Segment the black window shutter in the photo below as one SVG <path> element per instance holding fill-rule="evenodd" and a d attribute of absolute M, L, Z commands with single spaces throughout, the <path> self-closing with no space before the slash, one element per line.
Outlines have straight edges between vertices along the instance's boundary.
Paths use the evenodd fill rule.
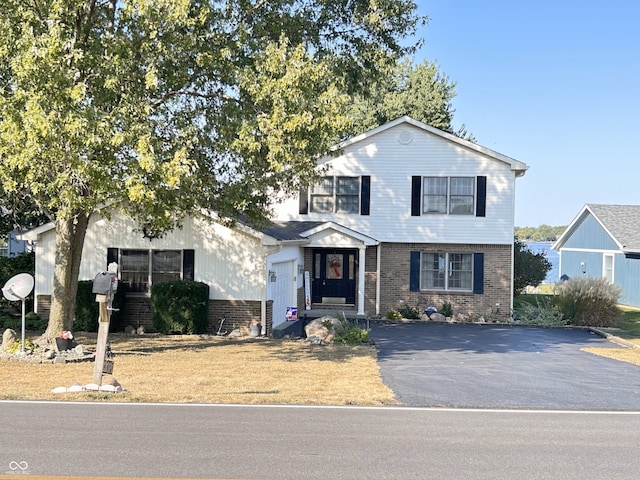
<path fill-rule="evenodd" d="M 309 192 L 308 188 L 305 188 L 300 190 L 299 197 L 299 214 L 308 214 L 309 208 Z"/>
<path fill-rule="evenodd" d="M 107 266 L 112 263 L 118 263 L 118 248 L 108 248 L 107 251 Z"/>
<path fill-rule="evenodd" d="M 421 211 L 422 177 L 418 176 L 412 176 L 411 185 L 411 216 L 421 216 Z"/>
<path fill-rule="evenodd" d="M 360 215 L 370 215 L 370 188 L 371 176 L 361 176 L 361 208 Z"/>
<path fill-rule="evenodd" d="M 192 281 L 194 280 L 194 250 L 190 249 L 184 249 L 183 252 L 183 280 Z"/>
<path fill-rule="evenodd" d="M 473 294 L 483 294 L 484 280 L 484 253 L 473 253 L 473 262 L 474 260 L 473 269 L 474 272 L 473 277 Z"/>
<path fill-rule="evenodd" d="M 420 251 L 411 251 L 410 254 L 410 291 L 420 291 Z"/>
<path fill-rule="evenodd" d="M 486 217 L 486 192 L 487 176 L 477 176 L 477 192 L 476 215 L 478 217 Z"/>

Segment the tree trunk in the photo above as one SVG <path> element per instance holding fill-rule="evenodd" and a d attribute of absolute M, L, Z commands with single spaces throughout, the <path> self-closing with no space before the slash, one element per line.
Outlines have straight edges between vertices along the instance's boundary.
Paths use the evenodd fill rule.
<path fill-rule="evenodd" d="M 68 220 L 56 220 L 55 225 L 56 234 L 54 276 L 53 281 L 50 315 L 45 337 L 51 342 L 58 335 L 61 330 L 72 330 L 75 313 L 75 304 L 78 286 L 78 280 L 83 247 L 88 224 L 89 215 L 81 213 Z"/>

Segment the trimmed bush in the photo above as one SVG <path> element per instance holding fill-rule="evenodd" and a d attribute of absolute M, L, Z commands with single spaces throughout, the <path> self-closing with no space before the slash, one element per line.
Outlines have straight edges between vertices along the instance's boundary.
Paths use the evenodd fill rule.
<path fill-rule="evenodd" d="M 93 284 L 93 280 L 78 281 L 78 290 L 76 298 L 75 315 L 73 326 L 73 331 L 98 332 L 99 303 L 96 300 L 96 295 L 92 293 Z M 124 329 L 123 310 L 125 305 L 127 286 L 126 282 L 119 282 L 117 290 L 111 306 L 119 311 L 112 311 L 109 327 L 109 332 L 118 332 Z"/>
<path fill-rule="evenodd" d="M 154 327 L 158 333 L 169 334 L 194 334 L 206 332 L 208 325 L 208 310 L 209 288 L 207 284 L 201 282 L 187 281 L 174 281 L 153 285 L 151 293 L 151 302 Z"/>
<path fill-rule="evenodd" d="M 45 330 L 48 322 L 42 319 L 34 312 L 29 312 L 25 314 L 25 330 L 40 332 Z M 5 329 L 9 328 L 18 332 L 21 331 L 22 325 L 22 320 L 21 315 L 9 315 L 5 314 L 0 317 L 0 324 L 4 330 Z"/>
<path fill-rule="evenodd" d="M 585 277 L 575 277 L 563 282 L 556 284 L 556 305 L 565 318 L 575 325 L 588 326 L 600 326 L 607 327 L 614 326 L 623 312 L 617 307 L 622 294 L 621 287 L 609 283 L 605 278 Z"/>

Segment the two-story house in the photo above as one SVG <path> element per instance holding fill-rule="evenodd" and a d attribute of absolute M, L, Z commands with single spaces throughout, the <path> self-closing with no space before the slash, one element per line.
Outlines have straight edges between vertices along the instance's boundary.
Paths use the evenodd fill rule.
<path fill-rule="evenodd" d="M 264 332 L 285 321 L 288 307 L 297 307 L 299 316 L 306 311 L 331 310 L 365 317 L 385 316 L 390 309 L 408 306 L 440 308 L 447 301 L 456 313 L 466 316 L 494 314 L 508 316 L 512 302 L 515 181 L 528 167 L 523 163 L 405 116 L 337 145 L 334 154 L 318 161 L 323 177 L 317 185 L 274 207 L 274 224 L 260 232 L 241 224 L 229 229 L 212 219 L 188 218 L 183 228 L 158 239 L 143 238 L 131 221 L 115 213 L 110 220 L 97 216 L 90 220 L 79 278 L 90 279 L 112 261 L 119 263 L 121 279 L 133 285 L 127 307 L 132 321 L 150 326 L 149 294 L 152 283 L 166 279 L 180 278 L 206 282 L 210 288 L 210 321 L 225 315 L 232 326 L 256 319 L 262 322 Z M 51 289 L 54 237 L 52 226 L 43 226 L 24 236 L 36 242 L 36 304 L 40 314 L 46 316 Z"/>

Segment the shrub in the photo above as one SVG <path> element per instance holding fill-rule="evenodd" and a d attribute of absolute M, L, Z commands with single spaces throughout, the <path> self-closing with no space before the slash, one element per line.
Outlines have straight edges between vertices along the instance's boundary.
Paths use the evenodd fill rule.
<path fill-rule="evenodd" d="M 29 312 L 25 314 L 25 329 L 31 331 L 44 331 L 47 326 L 47 321 L 42 319 L 34 312 Z M 0 316 L 0 324 L 5 329 L 9 328 L 17 331 L 21 331 L 22 325 L 22 320 L 21 316 L 11 315 L 5 315 Z"/>
<path fill-rule="evenodd" d="M 92 293 L 93 285 L 93 280 L 78 281 L 78 290 L 76 298 L 75 315 L 73 326 L 73 331 L 77 331 L 98 332 L 99 304 L 96 300 L 96 295 Z M 123 313 L 128 285 L 124 282 L 118 282 L 118 288 L 113 298 L 112 307 L 117 310 L 112 311 L 109 327 L 110 332 L 122 331 L 124 327 Z"/>
<path fill-rule="evenodd" d="M 209 288 L 207 284 L 201 282 L 187 281 L 174 281 L 153 285 L 151 293 L 151 302 L 154 327 L 158 333 L 169 334 L 189 334 L 206 332 L 208 325 L 208 308 Z"/>
<path fill-rule="evenodd" d="M 387 314 L 387 319 L 394 320 L 398 320 L 403 318 L 401 314 L 401 313 L 394 309 L 391 309 Z"/>
<path fill-rule="evenodd" d="M 569 322 L 563 316 L 563 315 L 553 303 L 552 299 L 536 299 L 535 304 L 525 301 L 517 300 L 515 305 L 513 318 L 523 324 L 549 327 L 564 326 Z"/>
<path fill-rule="evenodd" d="M 342 320 L 342 328 L 336 334 L 334 341 L 335 343 L 344 344 L 358 344 L 369 343 L 369 331 L 346 320 Z"/>
<path fill-rule="evenodd" d="M 413 307 L 406 305 L 398 309 L 398 311 L 400 314 L 402 318 L 409 319 L 420 319 L 420 312 L 417 307 Z"/>
<path fill-rule="evenodd" d="M 556 304 L 560 312 L 574 325 L 589 326 L 614 326 L 622 313 L 618 306 L 622 291 L 620 287 L 609 283 L 605 278 L 583 277 L 575 277 L 556 285 Z"/>
<path fill-rule="evenodd" d="M 445 302 L 442 307 L 439 313 L 440 313 L 446 317 L 453 317 L 453 309 L 451 303 L 447 302 Z"/>

